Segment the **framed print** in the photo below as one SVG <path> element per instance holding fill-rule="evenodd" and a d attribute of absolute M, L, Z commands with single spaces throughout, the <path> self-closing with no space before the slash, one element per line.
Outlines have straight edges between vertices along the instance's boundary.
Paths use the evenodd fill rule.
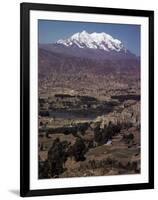
<path fill-rule="evenodd" d="M 82 193 L 114 191 L 146 189 L 154 189 L 154 12 L 150 11 L 77 6 L 22 3 L 21 8 L 21 157 L 20 192 L 23 197 L 27 196 Z"/>

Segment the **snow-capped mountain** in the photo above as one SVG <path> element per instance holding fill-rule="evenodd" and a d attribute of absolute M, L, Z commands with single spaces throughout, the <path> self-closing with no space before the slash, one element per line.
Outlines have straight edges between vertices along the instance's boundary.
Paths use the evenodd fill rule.
<path fill-rule="evenodd" d="M 84 31 L 73 34 L 71 37 L 70 37 L 66 39 L 61 39 L 56 42 L 57 44 L 61 44 L 68 47 L 75 47 L 84 48 L 97 49 L 101 49 L 108 52 L 113 51 L 118 52 L 122 52 L 126 53 L 127 50 L 126 49 L 121 41 L 112 37 L 112 36 L 104 32 L 100 33 L 92 32 L 94 33 L 89 33 L 85 31 Z"/>
<path fill-rule="evenodd" d="M 66 39 L 61 39 L 54 43 L 44 44 L 39 44 L 39 71 L 40 77 L 46 77 L 54 73 L 67 73 L 71 74 L 76 73 L 81 74 L 86 72 L 94 74 L 101 74 L 106 75 L 111 73 L 113 74 L 126 73 L 130 73 L 135 75 L 139 74 L 140 64 L 140 58 L 139 58 L 127 49 L 126 49 L 121 41 L 112 37 L 112 36 L 106 33 L 88 33 L 85 31 L 81 31 L 83 32 L 73 34 L 72 36 Z"/>

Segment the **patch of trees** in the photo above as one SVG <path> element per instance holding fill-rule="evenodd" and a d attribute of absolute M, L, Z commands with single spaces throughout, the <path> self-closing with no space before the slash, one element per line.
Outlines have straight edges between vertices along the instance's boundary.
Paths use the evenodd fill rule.
<path fill-rule="evenodd" d="M 121 124 L 122 129 L 130 129 L 128 128 L 133 127 L 133 124 L 131 122 L 125 122 Z"/>
<path fill-rule="evenodd" d="M 140 95 L 116 95 L 118 96 L 115 95 L 110 97 L 113 99 L 116 99 L 120 101 L 121 102 L 125 101 L 126 100 L 133 100 L 140 101 Z"/>
<path fill-rule="evenodd" d="M 89 128 L 90 124 L 91 123 L 85 122 L 87 123 L 82 123 L 71 126 L 67 126 L 66 128 L 66 126 L 55 128 L 48 128 L 46 132 L 48 133 L 46 134 L 61 133 L 62 133 L 66 135 L 71 134 L 73 134 L 75 137 L 78 131 L 79 132 L 84 135 L 85 131 Z"/>
<path fill-rule="evenodd" d="M 40 116 L 44 117 L 48 117 L 49 116 L 49 112 L 46 110 L 40 110 L 39 113 Z"/>
<path fill-rule="evenodd" d="M 87 102 L 85 103 L 90 102 L 97 102 L 97 99 L 95 97 L 87 96 L 78 96 L 79 98 L 82 102 Z"/>
<path fill-rule="evenodd" d="M 99 123 L 94 129 L 94 140 L 100 145 L 107 143 L 107 141 L 112 139 L 112 137 L 120 132 L 122 127 L 121 128 L 121 124 L 119 124 L 115 125 L 110 122 L 108 126 L 104 125 L 106 126 L 104 128 L 100 128 L 100 127 Z"/>
<path fill-rule="evenodd" d="M 105 158 L 107 159 L 99 160 L 95 160 L 93 159 L 88 161 L 87 163 L 81 164 L 81 168 L 82 170 L 93 169 L 93 170 L 96 169 L 102 168 L 106 169 L 113 168 L 117 169 L 119 174 L 124 173 L 126 173 L 130 171 L 134 171 L 136 173 L 140 173 L 140 166 L 138 161 L 130 161 L 126 163 L 123 163 L 113 158 L 109 157 Z"/>
<path fill-rule="evenodd" d="M 62 98 L 60 99 L 67 98 L 73 98 L 77 96 L 66 94 L 55 94 L 54 96 L 57 98 Z"/>
<path fill-rule="evenodd" d="M 123 136 L 123 140 L 128 144 L 132 142 L 133 142 L 134 138 L 134 135 L 131 133 L 127 133 L 129 134 L 124 134 Z"/>
<path fill-rule="evenodd" d="M 79 124 L 77 126 L 77 131 L 79 132 L 83 135 L 84 135 L 86 130 L 90 127 L 90 123 L 86 122 L 85 123 Z"/>
<path fill-rule="evenodd" d="M 80 139 L 82 138 L 77 138 L 75 143 L 72 147 L 67 141 L 60 141 L 60 139 L 58 138 L 56 139 L 55 139 L 51 147 L 48 152 L 48 158 L 45 162 L 39 161 L 39 178 L 46 178 L 59 177 L 59 175 L 63 173 L 66 169 L 64 165 L 68 157 L 74 157 L 75 161 L 84 161 L 85 159 L 85 154 L 87 151 L 86 144 L 85 146 L 84 140 Z"/>
<path fill-rule="evenodd" d="M 43 98 L 39 98 L 39 103 L 43 104 L 47 102 L 47 100 Z"/>
<path fill-rule="evenodd" d="M 116 159 L 109 157 L 105 158 L 107 159 L 99 160 L 93 160 L 95 159 L 89 160 L 86 164 L 85 162 L 82 166 L 81 164 L 82 169 L 93 169 L 104 168 L 106 167 L 107 169 L 107 165 L 109 167 L 117 167 L 118 165 L 118 161 Z"/>
<path fill-rule="evenodd" d="M 84 139 L 78 138 L 77 137 L 75 144 L 71 147 L 70 151 L 70 155 L 73 156 L 74 156 L 74 157 L 77 162 L 80 161 L 84 161 L 85 159 L 85 154 L 87 151 L 86 145 L 85 144 L 83 140 Z"/>
<path fill-rule="evenodd" d="M 66 162 L 68 155 L 68 151 L 69 143 L 66 141 L 62 141 L 62 143 L 58 137 L 57 139 L 55 139 L 53 143 L 51 148 L 49 149 L 48 154 L 48 158 L 45 162 L 41 164 L 39 162 L 39 177 L 42 178 L 46 178 L 57 177 L 62 173 L 64 172 L 64 163 Z"/>
<path fill-rule="evenodd" d="M 119 174 L 123 174 L 122 173 L 124 174 L 128 172 L 129 171 L 134 171 L 134 173 L 140 173 L 140 168 L 139 161 L 131 161 L 127 162 L 126 164 L 124 164 L 120 162 L 118 162 L 118 166 L 117 166 L 119 169 L 123 169 L 124 171 L 119 170 Z"/>

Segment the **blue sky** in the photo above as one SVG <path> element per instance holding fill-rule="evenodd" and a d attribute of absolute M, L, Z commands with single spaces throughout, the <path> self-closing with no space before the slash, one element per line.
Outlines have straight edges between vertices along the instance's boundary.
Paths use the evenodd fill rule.
<path fill-rule="evenodd" d="M 73 34 L 77 32 L 81 32 L 81 31 L 85 30 L 89 33 L 96 32 L 105 32 L 110 35 L 117 39 L 121 40 L 126 48 L 128 48 L 130 51 L 138 56 L 140 55 L 140 26 L 138 25 L 118 24 L 98 23 L 84 22 L 76 22 L 64 21 L 44 20 L 39 20 L 38 25 L 39 43 L 53 43 L 60 39 L 64 39 L 71 36 Z"/>

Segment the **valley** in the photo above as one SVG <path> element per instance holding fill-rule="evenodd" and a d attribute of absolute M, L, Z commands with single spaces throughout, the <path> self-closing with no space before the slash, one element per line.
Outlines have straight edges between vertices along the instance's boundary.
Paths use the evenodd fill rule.
<path fill-rule="evenodd" d="M 140 91 L 139 82 L 136 78 L 131 76 L 126 79 L 122 77 L 112 77 L 91 76 L 89 75 L 84 78 L 84 74 L 80 77 L 74 76 L 69 79 L 69 75 L 61 74 L 52 79 L 57 79 L 57 82 L 48 80 L 40 83 L 43 87 L 39 87 L 39 156 L 39 165 L 42 173 L 39 174 L 40 178 L 67 177 L 102 175 L 111 175 L 140 173 Z M 67 149 L 62 153 L 63 155 L 65 151 L 65 162 L 58 166 L 62 172 L 55 172 L 51 175 L 43 175 L 43 170 L 42 166 L 48 161 L 50 151 L 52 147 L 55 148 L 54 141 L 59 138 L 59 144 L 65 143 Z M 84 158 L 76 159 L 74 147 L 77 146 L 77 142 L 81 144 L 76 148 L 77 154 L 82 155 L 82 148 L 84 152 Z M 100 83 L 100 79 L 103 81 Z M 80 152 L 80 146 L 82 147 Z"/>
<path fill-rule="evenodd" d="M 39 45 L 39 53 L 38 106 L 38 141 L 39 173 L 38 175 L 39 179 L 73 177 L 104 176 L 130 174 L 137 174 L 141 172 L 141 150 L 140 133 L 141 129 L 140 118 L 140 59 L 125 49 L 121 43 L 102 34 L 102 36 L 107 37 L 111 43 L 104 43 L 104 48 L 97 51 L 98 43 L 95 49 L 83 45 L 91 45 L 88 43 L 83 44 L 80 38 L 83 33 L 79 36 L 80 41 L 73 43 L 74 36 L 66 41 L 61 41 L 56 44 L 43 45 Z M 84 37 L 90 37 L 91 35 L 86 36 L 84 31 Z M 99 46 L 103 42 L 99 40 Z M 112 50 L 108 51 L 108 45 Z M 70 47 L 65 46 L 70 44 Z"/>

